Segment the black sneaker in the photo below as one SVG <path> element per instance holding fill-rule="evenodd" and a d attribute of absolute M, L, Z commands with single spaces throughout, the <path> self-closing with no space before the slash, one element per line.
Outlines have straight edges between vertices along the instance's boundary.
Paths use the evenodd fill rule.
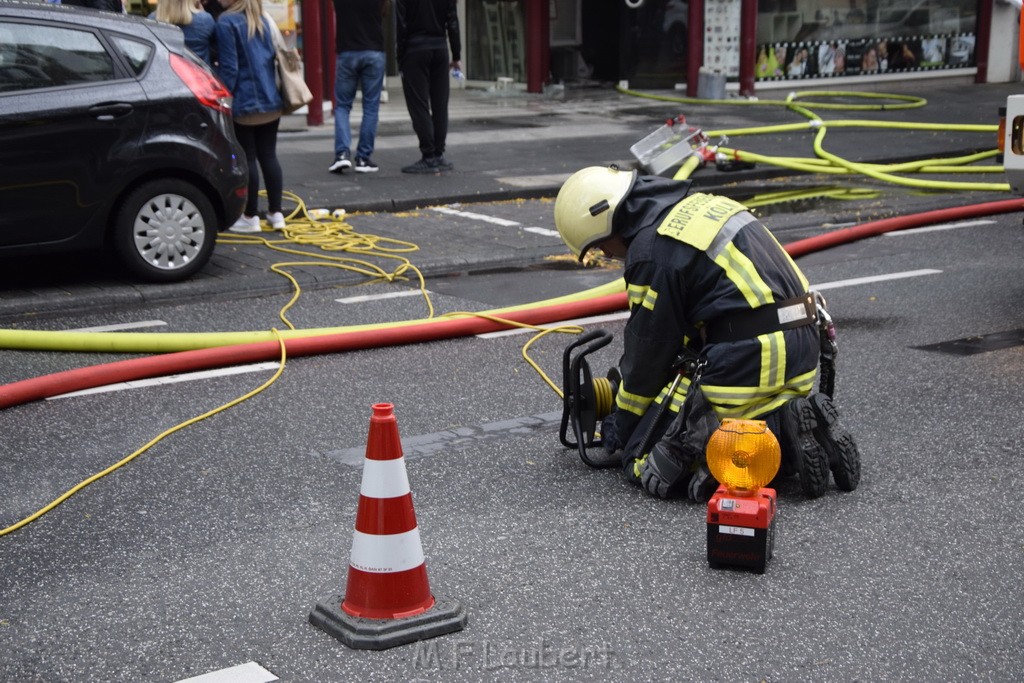
<path fill-rule="evenodd" d="M 343 173 L 345 169 L 353 168 L 349 152 L 345 151 L 337 154 L 335 160 L 331 165 L 328 170 L 333 173 Z"/>
<path fill-rule="evenodd" d="M 802 490 L 809 498 L 817 498 L 824 494 L 828 485 L 829 471 L 828 455 L 814 436 L 818 421 L 814 410 L 807 398 L 798 398 L 790 401 L 785 405 L 782 412 L 783 430 L 781 445 L 784 458 L 795 464 L 795 469 L 798 471 Z"/>
<path fill-rule="evenodd" d="M 826 452 L 830 470 L 838 488 L 844 491 L 854 491 L 859 484 L 861 469 L 859 452 L 851 434 L 841 427 L 838 422 L 838 411 L 830 398 L 826 394 L 817 393 L 809 397 L 809 402 L 815 414 L 817 425 L 814 431 L 815 438 Z"/>
<path fill-rule="evenodd" d="M 377 172 L 379 167 L 371 160 L 367 158 L 356 157 L 354 168 L 354 172 L 365 173 L 370 173 Z"/>
<path fill-rule="evenodd" d="M 442 155 L 441 155 L 430 160 L 439 170 L 444 171 L 454 170 L 454 165 L 450 162 Z"/>
<path fill-rule="evenodd" d="M 422 158 L 416 162 L 401 169 L 402 173 L 419 174 L 433 174 L 438 173 L 441 171 L 433 161 L 425 158 Z"/>

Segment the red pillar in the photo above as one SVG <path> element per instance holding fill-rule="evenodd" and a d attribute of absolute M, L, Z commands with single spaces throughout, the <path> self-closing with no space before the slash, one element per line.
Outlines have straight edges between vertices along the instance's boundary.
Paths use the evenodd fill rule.
<path fill-rule="evenodd" d="M 323 40 L 321 0 L 302 0 L 302 49 L 306 82 L 313 96 L 312 101 L 308 104 L 307 125 L 323 125 L 323 69 L 321 45 Z"/>
<path fill-rule="evenodd" d="M 741 9 L 740 41 L 739 48 L 739 95 L 744 96 L 754 96 L 756 49 L 757 13 L 757 0 L 742 0 Z"/>
<path fill-rule="evenodd" d="M 991 36 L 991 28 L 993 9 L 991 0 L 982 0 L 978 3 L 977 16 L 975 27 L 976 34 L 975 57 L 977 69 L 975 77 L 975 83 L 987 83 L 988 58 Z M 1011 50 L 1011 46 L 1007 46 L 1007 50 Z"/>
<path fill-rule="evenodd" d="M 704 0 L 689 0 L 688 7 L 688 45 L 687 64 L 686 93 L 688 97 L 696 97 L 698 88 L 699 71 L 703 64 L 704 43 L 703 39 L 704 31 Z"/>
<path fill-rule="evenodd" d="M 324 94 L 324 101 L 332 104 L 333 111 L 336 62 L 336 26 L 334 4 L 331 0 L 322 0 L 323 31 L 322 55 Z"/>
<path fill-rule="evenodd" d="M 527 91 L 531 93 L 542 93 L 544 84 L 548 82 L 550 73 L 550 29 L 549 0 L 526 0 L 524 7 L 525 15 L 526 39 L 526 51 Z"/>

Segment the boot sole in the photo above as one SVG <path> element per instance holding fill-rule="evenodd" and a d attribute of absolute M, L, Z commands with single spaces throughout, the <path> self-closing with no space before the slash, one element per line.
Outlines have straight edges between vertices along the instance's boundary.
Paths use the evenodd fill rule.
<path fill-rule="evenodd" d="M 802 490 L 807 497 L 814 498 L 822 496 L 827 489 L 829 474 L 828 455 L 815 438 L 814 431 L 818 423 L 814 410 L 806 399 L 793 399 L 797 402 L 792 407 L 786 408 L 789 412 L 787 430 L 796 441 L 793 445 L 798 452 L 797 465 Z"/>
<path fill-rule="evenodd" d="M 859 484 L 861 473 L 860 455 L 852 435 L 842 428 L 838 423 L 838 411 L 830 399 L 823 394 L 815 394 L 808 400 L 817 420 L 813 435 L 827 454 L 829 468 L 838 488 L 847 492 L 855 490 Z"/>

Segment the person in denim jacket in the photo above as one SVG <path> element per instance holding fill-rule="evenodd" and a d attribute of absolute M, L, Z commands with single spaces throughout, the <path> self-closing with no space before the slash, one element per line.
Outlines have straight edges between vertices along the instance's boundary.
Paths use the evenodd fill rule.
<path fill-rule="evenodd" d="M 249 168 L 248 198 L 244 213 L 230 229 L 236 232 L 261 232 L 258 214 L 259 170 L 264 174 L 269 207 L 267 219 L 273 229 L 284 229 L 285 222 L 282 210 L 283 174 L 276 152 L 277 136 L 283 104 L 276 82 L 276 53 L 268 18 L 264 14 L 261 0 L 219 0 L 226 10 L 217 21 L 218 64 L 215 71 L 233 95 L 232 107 L 235 133 L 245 152 Z"/>
<path fill-rule="evenodd" d="M 216 23 L 214 17 L 205 11 L 196 0 L 162 0 L 156 10 L 147 17 L 155 20 L 176 25 L 182 29 L 186 46 L 211 67 L 214 63 Z"/>

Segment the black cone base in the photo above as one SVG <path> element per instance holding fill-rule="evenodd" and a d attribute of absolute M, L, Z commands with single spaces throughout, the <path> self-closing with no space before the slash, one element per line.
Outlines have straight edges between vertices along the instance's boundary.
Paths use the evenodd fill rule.
<path fill-rule="evenodd" d="M 435 595 L 435 604 L 427 611 L 412 617 L 393 619 L 370 619 L 351 616 L 340 608 L 345 596 L 335 595 L 328 599 L 318 602 L 309 615 L 309 622 L 350 647 L 356 649 L 382 650 L 462 630 L 467 622 L 467 616 L 463 607 L 456 601 L 446 600 Z"/>

